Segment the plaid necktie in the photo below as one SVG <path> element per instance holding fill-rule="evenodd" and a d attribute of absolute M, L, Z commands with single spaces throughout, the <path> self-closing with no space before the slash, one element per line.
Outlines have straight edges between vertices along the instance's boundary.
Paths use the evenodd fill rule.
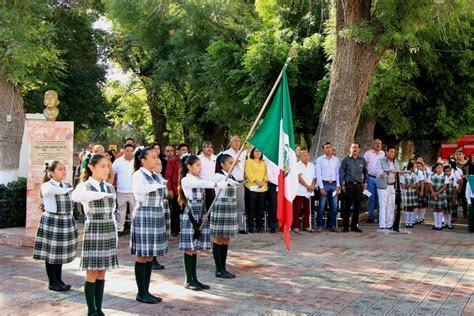
<path fill-rule="evenodd" d="M 104 182 L 100 182 L 99 187 L 100 185 L 101 192 L 106 192 L 105 185 L 105 183 Z"/>
<path fill-rule="evenodd" d="M 60 187 L 63 188 L 64 187 L 62 182 L 60 182 Z"/>
<path fill-rule="evenodd" d="M 155 173 L 152 174 L 153 179 L 160 183 L 161 183 L 159 176 Z"/>

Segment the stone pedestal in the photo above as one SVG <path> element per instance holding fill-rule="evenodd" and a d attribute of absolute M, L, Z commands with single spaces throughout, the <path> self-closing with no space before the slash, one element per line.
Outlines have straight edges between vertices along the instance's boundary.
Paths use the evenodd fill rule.
<path fill-rule="evenodd" d="M 67 175 L 66 182 L 72 183 L 73 177 L 73 146 L 74 126 L 74 122 L 27 120 L 25 128 L 28 144 L 28 164 L 27 187 L 27 203 L 26 234 L 35 234 L 42 214 L 40 207 L 40 189 L 44 175 L 44 160 L 60 160 L 65 164 Z"/>

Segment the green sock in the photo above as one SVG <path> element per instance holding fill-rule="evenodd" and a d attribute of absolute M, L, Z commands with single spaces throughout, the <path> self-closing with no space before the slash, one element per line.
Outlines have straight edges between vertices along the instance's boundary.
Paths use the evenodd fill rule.
<path fill-rule="evenodd" d="M 146 262 L 145 271 L 145 289 L 146 293 L 149 293 L 149 288 L 152 271 L 152 262 Z"/>
<path fill-rule="evenodd" d="M 192 270 L 193 262 L 193 256 L 188 254 L 184 253 L 184 258 L 183 260 L 185 272 L 185 283 L 189 283 L 193 281 L 194 281 L 193 276 Z"/>
<path fill-rule="evenodd" d="M 45 261 L 45 265 L 48 278 L 49 282 L 50 287 L 51 286 L 57 283 L 56 275 L 54 265 L 49 263 Z"/>
<path fill-rule="evenodd" d="M 96 280 L 95 291 L 95 301 L 97 312 L 101 312 L 102 308 L 101 310 L 102 305 L 104 290 L 105 280 Z"/>
<path fill-rule="evenodd" d="M 214 243 L 213 246 L 213 256 L 217 272 L 223 272 L 222 260 L 221 251 L 223 245 L 221 245 Z"/>
<path fill-rule="evenodd" d="M 95 312 L 96 312 L 95 297 L 95 290 L 96 284 L 91 282 L 86 281 L 84 287 L 84 291 L 87 304 L 88 308 L 88 313 L 89 315 Z"/>
<path fill-rule="evenodd" d="M 145 282 L 146 265 L 145 263 L 135 262 L 135 274 L 138 291 L 138 296 L 142 296 L 146 294 L 144 280 Z"/>
<path fill-rule="evenodd" d="M 224 244 L 222 245 L 221 246 L 221 263 L 223 271 L 227 271 L 226 268 L 226 264 L 228 249 L 228 245 Z"/>

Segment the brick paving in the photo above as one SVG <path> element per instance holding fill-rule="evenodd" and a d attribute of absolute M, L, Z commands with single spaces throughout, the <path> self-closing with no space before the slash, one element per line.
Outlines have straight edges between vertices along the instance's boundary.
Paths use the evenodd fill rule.
<path fill-rule="evenodd" d="M 156 306 L 139 303 L 135 300 L 136 290 L 133 267 L 133 257 L 128 254 L 127 235 L 120 238 L 119 269 L 107 274 L 104 302 L 104 310 L 109 315 L 337 315 L 474 315 L 474 235 L 459 227 L 452 231 L 435 232 L 430 225 L 421 225 L 411 230 L 411 234 L 396 234 L 385 235 L 377 231 L 376 225 L 361 225 L 365 233 L 324 233 L 319 234 L 301 233 L 292 237 L 292 249 L 289 253 L 284 250 L 281 235 L 268 233 L 240 236 L 231 244 L 229 258 L 229 270 L 237 274 L 237 278 L 232 280 L 217 279 L 213 276 L 214 264 L 210 253 L 198 256 L 198 275 L 202 281 L 211 285 L 211 290 L 203 292 L 193 292 L 183 288 L 182 254 L 177 250 L 177 238 L 170 241 L 170 255 L 159 261 L 167 267 L 164 271 L 153 271 L 151 293 L 162 296 L 164 301 Z M 79 258 L 64 267 L 64 280 L 72 285 L 72 291 L 65 293 L 58 293 L 47 290 L 47 282 L 43 262 L 32 260 L 32 248 L 0 245 L 0 315 L 86 315 L 87 310 L 83 293 L 83 272 L 79 271 Z"/>

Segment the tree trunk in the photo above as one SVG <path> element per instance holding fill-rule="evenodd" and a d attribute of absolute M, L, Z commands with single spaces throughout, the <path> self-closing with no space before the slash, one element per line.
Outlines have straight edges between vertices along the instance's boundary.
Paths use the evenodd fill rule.
<path fill-rule="evenodd" d="M 363 153 L 368 150 L 372 148 L 373 141 L 374 137 L 374 130 L 378 119 L 376 115 L 373 114 L 363 118 L 359 123 L 356 132 L 355 141 L 360 143 L 361 152 Z"/>
<path fill-rule="evenodd" d="M 0 185 L 18 179 L 19 158 L 24 128 L 25 115 L 23 105 L 23 100 L 20 91 L 8 82 L 5 77 L 0 76 L 0 162 Z M 9 123 L 7 117 L 12 120 Z"/>
<path fill-rule="evenodd" d="M 311 156 L 314 160 L 322 151 L 321 146 L 326 142 L 331 142 L 340 157 L 347 153 L 356 131 L 364 101 L 367 93 L 369 82 L 377 64 L 386 49 L 376 49 L 374 45 L 362 43 L 350 38 L 341 37 L 341 31 L 349 27 L 354 26 L 364 21 L 370 21 L 371 0 L 336 0 L 336 28 L 337 34 L 336 47 L 332 62 L 330 86 L 320 117 L 318 127 L 311 146 Z"/>
<path fill-rule="evenodd" d="M 205 141 L 210 141 L 213 145 L 217 155 L 226 145 L 226 137 L 228 128 L 223 126 L 217 126 L 217 125 L 210 122 L 207 122 L 203 130 L 203 136 Z"/>
<path fill-rule="evenodd" d="M 412 140 L 402 140 L 399 145 L 399 160 L 406 162 L 413 156 L 414 152 L 414 141 Z"/>
<path fill-rule="evenodd" d="M 147 90 L 147 100 L 151 115 L 152 119 L 152 124 L 153 134 L 156 142 L 162 144 L 162 146 L 166 146 L 169 142 L 169 137 L 167 131 L 166 125 L 167 121 L 165 113 L 163 107 L 159 103 L 159 98 L 154 91 L 149 91 L 150 87 Z"/>

